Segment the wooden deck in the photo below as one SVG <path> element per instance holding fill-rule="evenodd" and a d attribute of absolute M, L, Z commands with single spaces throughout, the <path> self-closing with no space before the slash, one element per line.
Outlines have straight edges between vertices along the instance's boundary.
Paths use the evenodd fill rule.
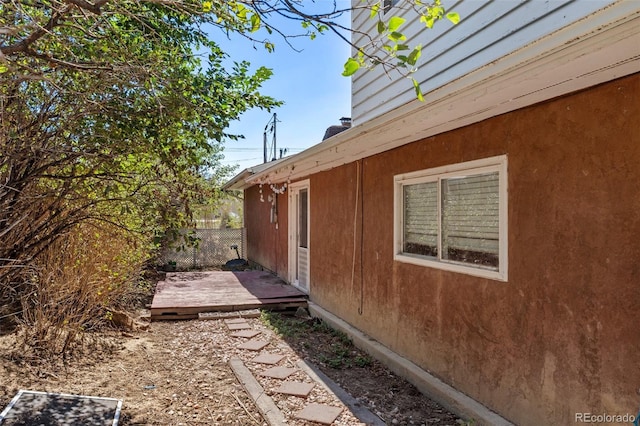
<path fill-rule="evenodd" d="M 151 320 L 176 319 L 187 319 L 198 318 L 198 313 L 224 311 L 234 311 L 261 308 L 278 310 L 292 307 L 307 306 L 307 296 L 296 288 L 287 284 L 279 278 L 269 273 L 261 271 L 243 271 L 239 272 L 223 271 L 210 271 L 206 272 L 182 272 L 168 273 L 165 280 L 158 283 L 151 307 Z"/>

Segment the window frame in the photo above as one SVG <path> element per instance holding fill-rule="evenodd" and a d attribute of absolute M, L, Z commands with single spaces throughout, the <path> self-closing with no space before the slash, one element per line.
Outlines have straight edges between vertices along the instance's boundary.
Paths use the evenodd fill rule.
<path fill-rule="evenodd" d="M 439 269 L 502 281 L 508 281 L 508 218 L 507 155 L 493 157 L 400 174 L 394 176 L 394 260 L 400 262 Z M 476 266 L 450 260 L 442 259 L 442 189 L 441 180 L 498 172 L 498 194 L 499 198 L 498 207 L 499 232 L 498 243 L 498 269 L 478 265 Z M 438 240 L 438 253 L 436 257 L 407 253 L 403 251 L 404 243 L 404 186 L 437 181 Z"/>

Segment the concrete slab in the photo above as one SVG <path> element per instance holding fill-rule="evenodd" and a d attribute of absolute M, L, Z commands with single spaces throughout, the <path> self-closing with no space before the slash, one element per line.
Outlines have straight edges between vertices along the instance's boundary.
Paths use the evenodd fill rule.
<path fill-rule="evenodd" d="M 301 411 L 297 413 L 295 417 L 304 420 L 316 422 L 329 425 L 335 421 L 342 412 L 342 408 L 321 404 L 309 404 Z"/>
<path fill-rule="evenodd" d="M 252 328 L 251 325 L 246 322 L 241 323 L 227 324 L 228 329 L 231 330 L 237 330 L 250 329 Z"/>
<path fill-rule="evenodd" d="M 284 382 L 275 392 L 284 394 L 291 395 L 303 398 L 307 398 L 309 394 L 315 386 L 313 383 L 299 382 Z"/>
<path fill-rule="evenodd" d="M 274 365 L 281 361 L 281 360 L 285 358 L 284 356 L 276 354 L 268 353 L 264 353 L 252 359 L 251 362 L 265 364 L 270 365 Z"/>
<path fill-rule="evenodd" d="M 423 393 L 449 410 L 466 419 L 473 419 L 477 424 L 497 426 L 513 426 L 513 424 L 488 408 L 425 371 L 415 364 L 397 354 L 336 316 L 315 304 L 309 302 L 309 310 L 312 316 L 320 318 L 333 328 L 341 331 L 348 335 L 356 346 L 384 364 L 395 373 L 406 379 Z"/>
<path fill-rule="evenodd" d="M 279 379 L 284 379 L 286 378 L 298 370 L 294 368 L 282 367 L 272 367 L 258 374 L 262 375 L 261 376 Z"/>
<path fill-rule="evenodd" d="M 238 346 L 236 348 L 254 351 L 259 351 L 265 347 L 269 344 L 269 342 L 261 340 L 250 340 Z"/>
<path fill-rule="evenodd" d="M 235 375 L 256 404 L 259 410 L 270 426 L 280 426 L 286 424 L 285 417 L 271 398 L 267 395 L 262 387 L 253 376 L 240 359 L 232 358 L 229 363 Z"/>
<path fill-rule="evenodd" d="M 385 426 L 386 424 L 383 420 L 371 411 L 359 401 L 345 391 L 341 387 L 322 372 L 319 368 L 308 361 L 304 360 L 300 360 L 295 364 L 309 377 L 321 386 L 328 392 L 348 407 L 348 408 L 360 421 L 368 426 Z"/>
<path fill-rule="evenodd" d="M 252 338 L 262 333 L 258 332 L 260 331 L 246 329 L 230 334 L 231 337 L 246 338 Z"/>
<path fill-rule="evenodd" d="M 224 319 L 224 321 L 227 325 L 230 324 L 245 324 L 248 322 L 243 318 L 233 318 L 229 319 Z"/>

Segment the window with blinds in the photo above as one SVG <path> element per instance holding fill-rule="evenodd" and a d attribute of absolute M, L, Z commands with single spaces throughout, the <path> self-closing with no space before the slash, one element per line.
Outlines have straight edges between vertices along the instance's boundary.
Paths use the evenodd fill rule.
<path fill-rule="evenodd" d="M 403 252 L 428 256 L 437 256 L 438 236 L 438 216 L 437 201 L 438 191 L 436 182 L 418 184 L 404 186 L 404 218 L 403 241 Z"/>
<path fill-rule="evenodd" d="M 395 176 L 396 188 L 396 260 L 454 270 L 506 281 L 507 242 L 506 205 L 507 200 L 506 175 L 506 155 L 487 159 Z"/>
<path fill-rule="evenodd" d="M 441 180 L 442 201 L 441 205 L 442 229 L 441 235 L 442 243 L 442 255 L 443 259 L 485 266 L 497 269 L 499 265 L 499 187 L 498 172 L 466 177 L 445 179 Z"/>

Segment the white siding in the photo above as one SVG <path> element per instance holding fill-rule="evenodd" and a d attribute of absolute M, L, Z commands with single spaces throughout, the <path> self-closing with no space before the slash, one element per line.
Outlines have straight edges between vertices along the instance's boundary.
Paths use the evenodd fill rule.
<path fill-rule="evenodd" d="M 420 82 L 423 92 L 427 93 L 457 79 L 539 39 L 589 15 L 615 2 L 606 0 L 577 1 L 569 0 L 509 0 L 492 1 L 480 0 L 442 0 L 446 9 L 458 12 L 462 19 L 456 26 L 445 20 L 438 23 L 431 29 L 427 29 L 417 20 L 414 12 L 392 9 L 388 16 L 398 14 L 408 20 L 402 30 L 408 36 L 410 45 L 421 43 L 423 48 L 419 71 L 413 76 Z M 389 77 L 380 67 L 371 71 L 358 73 L 353 77 L 352 92 L 352 117 L 355 126 L 369 120 L 415 99 L 415 93 L 409 80 L 396 76 Z M 376 21 L 370 19 L 367 11 L 353 13 L 353 25 L 355 29 L 374 34 Z M 364 37 L 355 35 L 353 41 L 361 45 Z M 354 0 L 354 8 L 361 4 L 359 0 Z"/>

